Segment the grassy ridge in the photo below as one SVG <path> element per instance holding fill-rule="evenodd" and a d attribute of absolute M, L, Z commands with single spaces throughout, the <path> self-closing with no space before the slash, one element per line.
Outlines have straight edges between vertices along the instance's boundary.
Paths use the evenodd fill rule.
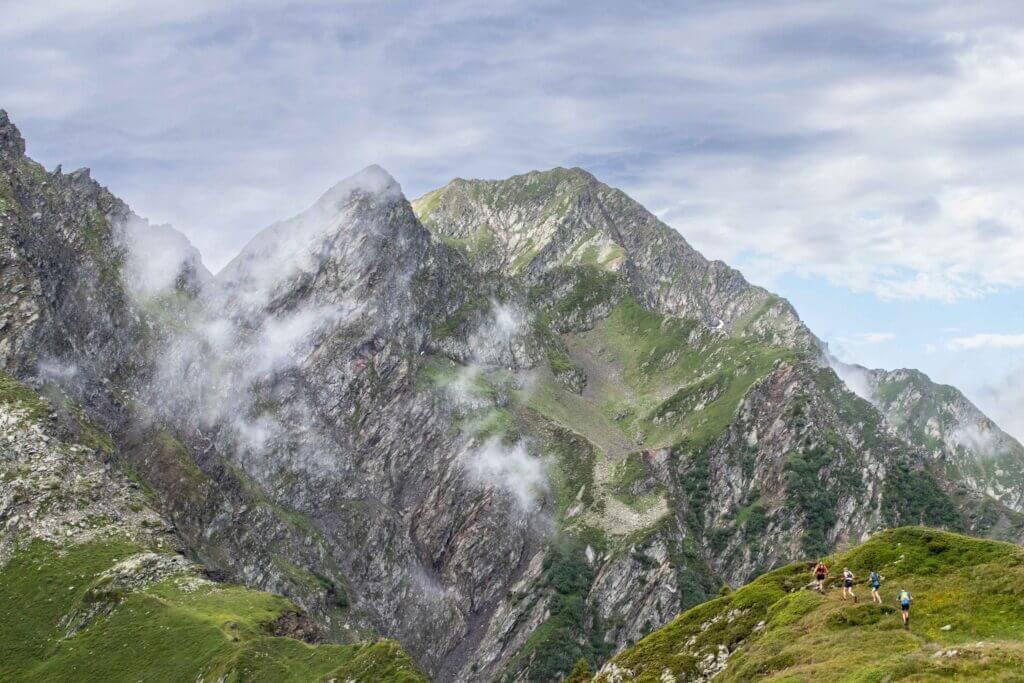
<path fill-rule="evenodd" d="M 616 657 L 610 666 L 626 672 L 624 680 L 659 681 L 666 672 L 680 680 L 709 672 L 709 661 L 724 667 L 716 681 L 771 680 L 776 681 L 995 680 L 1021 680 L 1024 657 L 1024 551 L 1012 545 L 918 527 L 908 527 L 881 532 L 862 545 L 830 559 L 835 574 L 847 565 L 859 578 L 860 604 L 842 601 L 837 586 L 822 594 L 805 589 L 810 577 L 807 563 L 798 563 L 766 574 L 739 590 L 693 608 Z M 903 630 L 895 597 L 904 586 L 915 596 L 910 631 Z M 864 580 L 876 568 L 884 578 L 881 605 L 872 604 Z M 611 680 L 610 670 L 599 679 Z"/>

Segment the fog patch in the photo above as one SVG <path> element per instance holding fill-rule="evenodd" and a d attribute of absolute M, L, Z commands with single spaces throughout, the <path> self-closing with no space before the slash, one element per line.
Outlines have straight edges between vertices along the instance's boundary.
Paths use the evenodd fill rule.
<path fill-rule="evenodd" d="M 322 263 L 325 238 L 340 231 L 356 219 L 359 208 L 357 200 L 365 199 L 372 204 L 397 201 L 402 198 L 401 187 L 379 166 L 371 166 L 333 186 L 310 208 L 292 218 L 272 224 L 256 235 L 243 250 L 218 273 L 217 279 L 232 297 L 248 307 L 258 307 L 266 304 L 282 284 L 302 273 L 314 273 Z M 360 237 L 342 243 L 347 261 L 357 270 L 369 263 L 376 256 L 376 250 L 364 231 Z"/>
<path fill-rule="evenodd" d="M 970 423 L 965 423 L 960 425 L 950 434 L 949 438 L 958 445 L 981 457 L 991 458 L 998 454 L 1003 440 L 995 429 L 981 425 Z"/>
<path fill-rule="evenodd" d="M 39 381 L 43 383 L 53 383 L 60 387 L 64 387 L 72 385 L 79 377 L 81 373 L 80 368 L 76 364 L 62 361 L 52 358 L 43 358 L 38 361 L 37 366 L 37 376 Z"/>
<path fill-rule="evenodd" d="M 453 374 L 444 378 L 441 385 L 443 391 L 447 398 L 451 400 L 453 406 L 462 411 L 473 411 L 488 408 L 493 404 L 493 400 L 487 395 L 487 378 L 483 369 L 476 365 L 468 365 L 457 369 Z"/>
<path fill-rule="evenodd" d="M 407 575 L 414 593 L 412 597 L 417 600 L 438 603 L 448 603 L 454 600 L 459 600 L 461 596 L 455 588 L 443 585 L 437 578 L 429 574 L 420 565 L 409 569 Z"/>
<path fill-rule="evenodd" d="M 467 344 L 471 353 L 470 364 L 485 367 L 501 366 L 513 371 L 520 364 L 520 360 L 527 358 L 526 341 L 529 331 L 530 318 L 518 304 L 501 302 L 492 298 L 488 315 L 482 322 L 467 338 Z"/>
<path fill-rule="evenodd" d="M 516 306 L 492 300 L 491 304 L 492 308 L 493 331 L 500 340 L 507 342 L 522 334 L 526 321 L 526 317 L 523 311 Z"/>
<path fill-rule="evenodd" d="M 511 441 L 501 431 L 508 417 L 507 406 L 529 394 L 533 385 L 529 373 L 515 372 L 517 354 L 525 354 L 525 339 L 528 333 L 529 318 L 519 305 L 492 300 L 489 315 L 467 341 L 472 352 L 470 361 L 446 378 L 442 384 L 443 391 L 458 413 L 462 413 L 462 437 L 467 446 L 460 460 L 470 480 L 477 485 L 497 488 L 509 494 L 522 510 L 528 512 L 536 509 L 540 498 L 548 489 L 545 460 L 530 454 L 529 442 L 519 439 Z"/>

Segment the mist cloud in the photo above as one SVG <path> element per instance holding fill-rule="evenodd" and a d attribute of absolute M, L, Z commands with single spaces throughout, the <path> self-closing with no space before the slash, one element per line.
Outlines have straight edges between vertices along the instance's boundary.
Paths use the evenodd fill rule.
<path fill-rule="evenodd" d="M 875 386 L 875 382 L 870 371 L 860 366 L 841 362 L 830 354 L 826 354 L 826 361 L 829 367 L 835 372 L 851 391 L 861 398 L 875 404 L 878 399 Z"/>
<path fill-rule="evenodd" d="M 497 486 L 511 493 L 523 509 L 528 510 L 534 507 L 538 494 L 547 489 L 547 480 L 543 462 L 529 453 L 525 444 L 521 440 L 509 446 L 504 445 L 499 438 L 490 438 L 477 448 L 473 449 L 463 460 L 471 479 L 482 485 Z"/>
<path fill-rule="evenodd" d="M 524 512 L 534 511 L 541 494 L 548 489 L 545 460 L 531 452 L 531 443 L 520 439 L 508 441 L 504 434 L 479 437 L 501 427 L 503 412 L 512 398 L 509 394 L 512 390 L 520 392 L 520 398 L 531 391 L 530 374 L 510 372 L 506 364 L 515 363 L 516 349 L 522 345 L 529 323 L 526 313 L 516 304 L 492 300 L 489 313 L 467 341 L 474 353 L 468 363 L 443 379 L 440 387 L 462 418 L 462 440 L 465 447 L 459 459 L 472 482 L 480 486 L 495 487 L 509 493 Z"/>
<path fill-rule="evenodd" d="M 31 148 L 45 163 L 89 163 L 143 214 L 183 227 L 216 267 L 226 262 L 257 226 L 305 206 L 344 169 L 379 161 L 406 179 L 412 196 L 454 177 L 501 177 L 533 168 L 581 164 L 640 198 L 711 256 L 763 268 L 754 276 L 771 278 L 785 272 L 817 273 L 842 286 L 893 298 L 958 299 L 1023 284 L 1024 204 L 1019 196 L 1024 95 L 1024 19 L 1013 2 L 950 6 L 826 5 L 819 3 L 696 3 L 689 7 L 584 5 L 562 8 L 530 3 L 453 4 L 444 12 L 411 3 L 292 4 L 249 2 L 243 20 L 233 6 L 199 0 L 142 10 L 128 0 L 111 3 L 52 3 L 10 16 L 1 29 L 10 55 L 0 68 L 7 106 L 25 129 Z M 125 58 L 139 68 L 117 69 Z M 361 69 L 337 69 L 358 60 Z"/>
<path fill-rule="evenodd" d="M 1024 442 L 1024 367 L 1018 367 L 1006 375 L 1002 380 L 984 386 L 979 392 L 979 403 L 981 408 L 1006 431 L 1019 441 Z"/>
<path fill-rule="evenodd" d="M 127 257 L 123 274 L 125 283 L 137 299 L 147 299 L 172 290 L 184 271 L 190 272 L 197 285 L 203 286 L 209 282 L 211 276 L 203 264 L 199 253 L 184 234 L 167 225 L 151 225 L 144 219 L 132 215 L 114 227 L 127 251 Z"/>

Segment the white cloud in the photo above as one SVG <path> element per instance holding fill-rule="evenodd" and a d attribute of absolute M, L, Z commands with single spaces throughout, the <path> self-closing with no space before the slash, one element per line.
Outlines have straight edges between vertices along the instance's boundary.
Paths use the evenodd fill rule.
<path fill-rule="evenodd" d="M 830 354 L 826 356 L 826 362 L 836 373 L 853 393 L 870 402 L 874 402 L 876 398 L 875 391 L 875 383 L 869 370 L 861 366 L 845 363 Z"/>
<path fill-rule="evenodd" d="M 1024 349 L 1024 334 L 1004 334 L 982 333 L 973 335 L 953 338 L 947 343 L 947 347 L 951 350 L 959 351 L 964 350 L 975 350 L 983 348 L 1004 349 Z"/>
<path fill-rule="evenodd" d="M 865 332 L 857 335 L 857 339 L 865 343 L 876 344 L 894 340 L 897 336 L 893 333 L 889 332 Z"/>
<path fill-rule="evenodd" d="M 186 269 L 190 271 L 198 283 L 205 284 L 211 276 L 202 263 L 200 255 L 184 235 L 169 226 L 153 225 L 133 215 L 117 226 L 119 235 L 127 250 L 127 261 L 125 271 L 126 282 L 133 294 L 144 299 L 170 291 Z"/>
<path fill-rule="evenodd" d="M 547 482 L 544 465 L 540 459 L 530 455 L 526 445 L 520 441 L 506 447 L 498 438 L 490 438 L 479 447 L 467 453 L 463 461 L 472 479 L 481 485 L 499 487 L 511 493 L 524 510 L 530 511 L 535 505 L 539 494 L 546 490 Z"/>

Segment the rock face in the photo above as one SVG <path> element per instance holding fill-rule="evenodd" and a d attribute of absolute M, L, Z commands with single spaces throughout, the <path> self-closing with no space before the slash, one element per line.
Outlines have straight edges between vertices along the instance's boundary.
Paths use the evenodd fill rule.
<path fill-rule="evenodd" d="M 559 680 L 581 659 L 597 665 L 690 606 L 780 563 L 858 542 L 876 528 L 918 522 L 1017 539 L 1021 485 L 1011 476 L 965 477 L 978 452 L 944 446 L 940 454 L 917 438 L 920 398 L 913 394 L 872 403 L 856 396 L 826 363 L 827 353 L 784 300 L 748 283 L 727 265 L 707 260 L 637 203 L 578 169 L 558 169 L 496 181 L 456 181 L 409 204 L 389 174 L 373 166 L 333 187 L 308 211 L 263 230 L 222 272 L 210 276 L 184 238 L 165 227 L 148 226 L 85 174 L 48 174 L 25 157 L 21 138 L 4 116 L 0 128 L 2 221 L 0 360 L 10 373 L 40 386 L 53 385 L 111 435 L 115 461 L 140 476 L 191 555 L 212 574 L 287 595 L 308 613 L 328 639 L 346 641 L 371 631 L 395 638 L 438 680 Z M 1024 456 L 1010 439 L 999 471 L 1019 472 Z M 166 257 L 153 264 L 140 256 L 155 243 Z M 943 403 L 962 420 L 970 411 Z"/>
<path fill-rule="evenodd" d="M 1001 429 L 954 387 L 936 384 L 920 371 L 905 369 L 891 371 L 867 369 L 833 362 L 838 372 L 881 412 L 889 426 L 903 439 L 926 453 L 932 467 L 945 473 L 948 491 L 967 509 L 965 528 L 973 533 L 984 534 L 1015 541 L 1020 538 L 1024 524 L 1022 492 L 1024 478 L 1024 447 Z"/>
<path fill-rule="evenodd" d="M 1004 432 L 954 387 L 935 384 L 920 371 L 902 369 L 889 372 L 876 370 L 870 374 L 873 380 L 871 398 L 901 436 L 927 450 L 938 464 L 950 472 L 952 480 L 972 494 L 990 496 L 1016 512 L 1024 512 L 1024 468 L 1024 449 L 1021 444 Z"/>

